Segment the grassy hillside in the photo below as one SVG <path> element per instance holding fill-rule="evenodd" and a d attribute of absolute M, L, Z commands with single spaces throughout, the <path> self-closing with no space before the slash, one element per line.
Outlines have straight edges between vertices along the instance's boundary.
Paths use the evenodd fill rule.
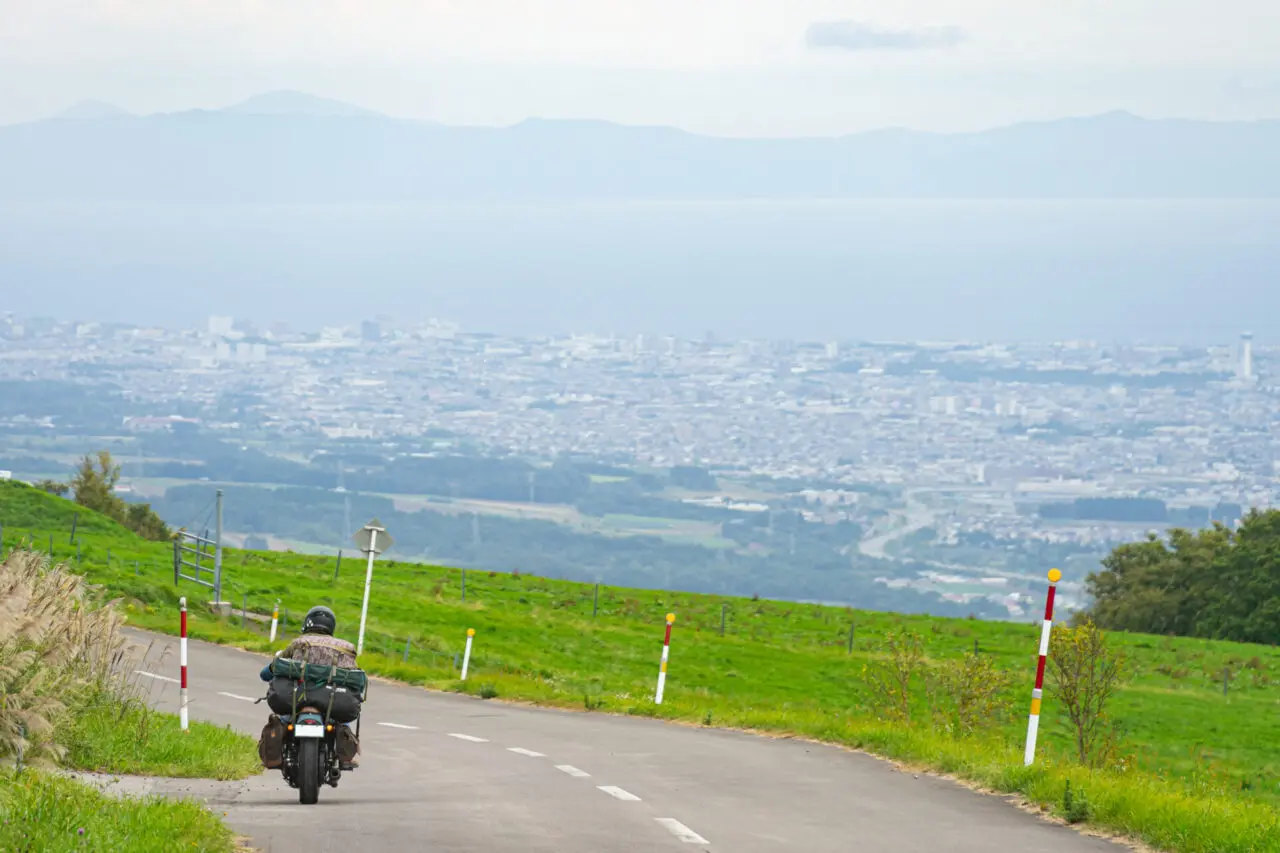
<path fill-rule="evenodd" d="M 1065 780 L 1088 793 L 1094 823 L 1175 851 L 1280 851 L 1280 743 L 1272 736 L 1280 707 L 1280 651 L 1273 647 L 1118 634 L 1111 639 L 1132 657 L 1134 676 L 1118 696 L 1115 714 L 1124 737 L 1122 762 L 1106 771 L 1087 771 L 1071 764 L 1069 739 L 1052 691 L 1047 691 L 1039 762 L 1031 769 L 1022 768 L 1021 746 L 1038 642 L 1039 625 L 912 617 L 818 606 L 602 587 L 595 617 L 592 586 L 474 570 L 466 573 L 466 602 L 462 600 L 462 572 L 380 559 L 376 565 L 363 665 L 375 672 L 428 686 L 575 707 L 800 734 L 860 747 L 943 769 L 1060 811 Z M 1015 678 L 1006 699 L 1010 714 L 993 730 L 977 737 L 953 738 L 923 722 L 914 727 L 882 721 L 863 666 L 877 662 L 882 634 L 902 626 L 921 634 L 928 659 L 937 663 L 977 650 Z M 355 639 L 364 575 L 363 562 L 345 558 L 336 581 L 334 558 L 227 550 L 224 562 L 224 596 L 238 608 L 228 619 L 194 607 L 192 635 L 265 650 L 268 644 L 254 615 L 268 613 L 277 597 L 290 614 L 278 648 L 309 605 L 326 602 L 336 610 L 342 635 Z M 78 532 L 83 572 L 131 600 L 127 609 L 134 624 L 174 631 L 178 596 L 207 601 L 207 592 L 186 580 L 174 587 L 170 548 L 139 539 L 118 526 L 80 510 Z M 55 552 L 74 557 L 77 548 L 67 540 L 76 506 L 17 483 L 0 483 L 0 522 L 6 549 L 26 535 L 44 548 L 53 532 Z M 651 702 L 666 612 L 676 613 L 666 700 L 661 707 Z M 451 663 L 470 626 L 478 631 L 468 682 L 460 683 Z M 924 720 L 924 696 L 917 690 L 912 716 Z M 248 603 L 244 629 L 239 608 Z"/>

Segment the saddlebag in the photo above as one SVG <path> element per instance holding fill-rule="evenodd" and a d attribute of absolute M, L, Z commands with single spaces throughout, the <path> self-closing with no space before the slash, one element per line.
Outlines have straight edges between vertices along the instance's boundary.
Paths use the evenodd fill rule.
<path fill-rule="evenodd" d="M 259 743 L 259 751 L 260 759 L 264 767 L 268 769 L 275 769 L 280 767 L 283 762 L 283 738 L 285 731 L 284 724 L 274 714 L 263 728 Z"/>

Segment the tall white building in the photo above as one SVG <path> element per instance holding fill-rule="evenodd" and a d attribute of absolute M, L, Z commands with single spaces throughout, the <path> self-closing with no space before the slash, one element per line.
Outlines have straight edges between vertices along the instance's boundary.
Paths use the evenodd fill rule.
<path fill-rule="evenodd" d="M 1252 345 L 1253 333 L 1246 332 L 1241 335 L 1241 346 L 1240 357 L 1239 376 L 1242 380 L 1249 381 L 1254 378 Z"/>

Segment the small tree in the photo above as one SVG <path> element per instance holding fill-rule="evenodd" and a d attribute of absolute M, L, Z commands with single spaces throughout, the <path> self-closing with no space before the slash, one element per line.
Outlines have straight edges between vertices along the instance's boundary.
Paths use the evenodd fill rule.
<path fill-rule="evenodd" d="M 1107 712 L 1110 701 L 1123 682 L 1127 665 L 1125 657 L 1109 648 L 1105 633 L 1087 619 L 1076 627 L 1056 625 L 1051 633 L 1050 656 L 1054 695 L 1062 703 L 1072 730 L 1078 761 L 1089 766 L 1098 766 L 1105 763 L 1116 751 L 1116 734 L 1114 725 Z"/>
<path fill-rule="evenodd" d="M 872 693 L 872 701 L 883 710 L 890 719 L 909 723 L 911 719 L 910 703 L 913 678 L 923 670 L 924 664 L 923 642 L 921 635 L 902 629 L 886 634 L 880 648 L 882 655 L 863 666 L 862 675 Z"/>
<path fill-rule="evenodd" d="M 99 512 L 121 521 L 124 514 L 123 502 L 113 493 L 120 477 L 121 470 L 119 465 L 115 464 L 109 452 L 102 449 L 96 456 L 86 455 L 81 461 L 77 470 L 70 483 L 76 503 Z"/>
<path fill-rule="evenodd" d="M 1009 692 L 1013 682 L 1013 674 L 997 667 L 991 657 L 973 653 L 965 653 L 961 658 L 945 661 L 935 672 L 930 681 L 931 698 L 935 715 L 944 719 L 953 734 L 966 734 L 998 724 L 1008 716 L 1012 701 Z"/>
<path fill-rule="evenodd" d="M 70 483 L 76 503 L 101 513 L 119 522 L 143 537 L 155 541 L 162 541 L 170 538 L 172 534 L 161 518 L 152 510 L 149 504 L 129 504 L 113 492 L 121 475 L 121 467 L 114 462 L 109 451 L 103 450 L 94 455 L 86 455 L 81 461 Z"/>

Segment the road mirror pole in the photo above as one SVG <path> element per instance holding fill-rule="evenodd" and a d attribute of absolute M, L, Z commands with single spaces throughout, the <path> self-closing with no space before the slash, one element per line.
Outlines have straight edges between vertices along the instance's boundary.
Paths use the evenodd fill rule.
<path fill-rule="evenodd" d="M 374 560 L 378 553 L 391 547 L 393 540 L 376 517 L 354 534 L 353 538 L 362 551 L 367 554 L 366 576 L 356 653 L 362 654 L 370 595 Z"/>

